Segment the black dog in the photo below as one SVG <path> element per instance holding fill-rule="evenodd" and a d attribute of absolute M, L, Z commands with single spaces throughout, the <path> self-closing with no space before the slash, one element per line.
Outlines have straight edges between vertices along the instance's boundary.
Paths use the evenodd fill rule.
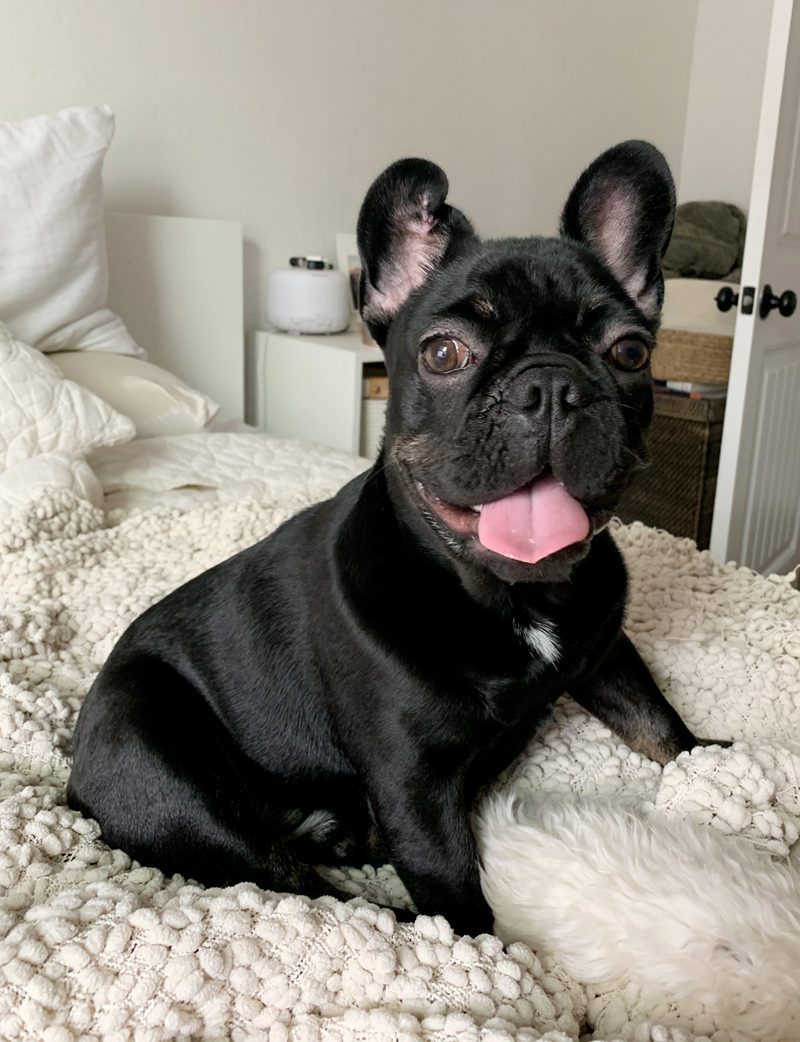
<path fill-rule="evenodd" d="M 465 217 L 445 202 L 448 182 L 439 167 L 419 159 L 396 162 L 376 180 L 365 199 L 358 222 L 364 320 L 385 351 L 391 389 L 383 451 L 371 471 L 349 483 L 337 496 L 298 515 L 268 538 L 183 586 L 141 616 L 122 636 L 89 692 L 76 729 L 69 802 L 99 821 L 105 840 L 146 863 L 219 885 L 248 879 L 268 888 L 316 895 L 334 892 L 311 865 L 390 860 L 423 913 L 442 913 L 461 932 L 490 931 L 493 921 L 480 889 L 476 849 L 467 818 L 474 793 L 519 754 L 555 698 L 566 690 L 635 749 L 662 763 L 698 743 L 661 693 L 621 628 L 626 596 L 625 567 L 605 526 L 632 467 L 641 460 L 652 406 L 649 364 L 663 290 L 660 263 L 673 223 L 674 189 L 664 157 L 645 142 L 627 142 L 604 153 L 579 179 L 563 211 L 561 237 L 480 241 Z"/>

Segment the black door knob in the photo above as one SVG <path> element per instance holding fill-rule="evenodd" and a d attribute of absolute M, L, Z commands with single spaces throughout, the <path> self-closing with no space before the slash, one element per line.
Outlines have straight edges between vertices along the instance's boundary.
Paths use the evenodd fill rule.
<path fill-rule="evenodd" d="M 730 286 L 725 286 L 720 289 L 714 298 L 719 311 L 724 312 L 729 311 L 732 307 L 738 303 L 739 298 L 739 294 L 734 292 Z"/>
<path fill-rule="evenodd" d="M 780 296 L 773 294 L 771 286 L 765 283 L 760 304 L 759 312 L 762 319 L 767 317 L 772 309 L 777 309 L 782 317 L 789 317 L 794 313 L 797 303 L 797 295 L 791 290 L 786 290 Z"/>

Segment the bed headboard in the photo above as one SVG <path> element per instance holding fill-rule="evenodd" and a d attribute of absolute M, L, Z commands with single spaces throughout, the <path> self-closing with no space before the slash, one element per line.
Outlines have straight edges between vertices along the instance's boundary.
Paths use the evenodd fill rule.
<path fill-rule="evenodd" d="M 227 221 L 109 213 L 105 214 L 109 269 L 109 306 L 123 319 L 135 339 L 146 351 L 151 361 L 174 373 L 221 404 L 221 416 L 227 419 L 244 418 L 244 374 L 243 253 L 241 224 Z"/>

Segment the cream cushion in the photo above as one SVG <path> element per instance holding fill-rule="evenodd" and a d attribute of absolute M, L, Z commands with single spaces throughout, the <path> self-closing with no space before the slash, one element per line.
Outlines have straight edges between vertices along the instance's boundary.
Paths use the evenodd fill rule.
<path fill-rule="evenodd" d="M 67 379 L 38 351 L 12 337 L 6 327 L 0 322 L 0 472 L 45 453 L 62 453 L 81 455 L 95 448 L 114 445 L 132 439 L 136 431 L 132 421 L 86 389 Z"/>
<path fill-rule="evenodd" d="M 50 359 L 64 376 L 86 388 L 132 420 L 138 437 L 151 437 L 199 432 L 211 422 L 219 410 L 219 405 L 211 399 L 190 387 L 174 375 L 155 365 L 140 359 L 98 352 L 67 352 L 51 355 Z"/>
<path fill-rule="evenodd" d="M 98 350 L 143 355 L 120 319 L 107 308 L 108 274 L 103 209 L 102 165 L 114 131 L 114 117 L 109 107 L 70 108 L 57 113 L 18 121 L 0 121 L 0 318 L 16 338 L 44 352 L 63 350 Z"/>

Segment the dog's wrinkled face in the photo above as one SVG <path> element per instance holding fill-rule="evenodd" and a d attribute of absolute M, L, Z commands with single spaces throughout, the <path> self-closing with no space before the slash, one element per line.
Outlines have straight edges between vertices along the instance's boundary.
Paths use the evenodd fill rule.
<path fill-rule="evenodd" d="M 643 436 L 652 415 L 650 363 L 662 292 L 660 261 L 671 231 L 674 208 L 672 180 L 662 156 L 650 145 L 630 141 L 604 154 L 581 176 L 564 209 L 561 237 L 479 241 L 465 217 L 446 203 L 447 180 L 439 168 L 423 160 L 403 160 L 389 168 L 373 185 L 362 208 L 358 229 L 362 266 L 362 315 L 377 340 L 384 346 L 391 384 L 383 458 L 399 510 L 423 538 L 461 561 L 478 565 L 509 582 L 563 579 L 587 551 L 593 534 L 607 521 L 631 471 L 643 458 Z"/>

